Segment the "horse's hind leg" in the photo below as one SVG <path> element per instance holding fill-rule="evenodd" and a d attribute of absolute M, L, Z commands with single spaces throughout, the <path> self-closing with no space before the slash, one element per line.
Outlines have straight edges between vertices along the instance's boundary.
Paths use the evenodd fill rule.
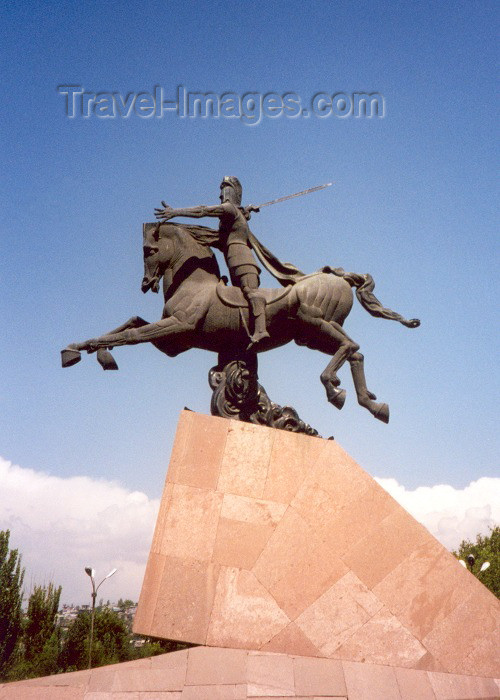
<path fill-rule="evenodd" d="M 364 356 L 357 351 L 349 357 L 349 361 L 351 369 L 354 384 L 359 404 L 368 409 L 373 416 L 385 423 L 389 423 L 389 406 L 385 403 L 375 403 L 376 396 L 367 389 L 364 368 Z"/>
<path fill-rule="evenodd" d="M 350 339 L 340 327 L 334 324 L 323 321 L 322 329 L 335 339 L 338 347 L 332 358 L 325 369 L 320 376 L 321 381 L 325 388 L 328 401 L 337 408 L 341 409 L 345 403 L 346 393 L 345 389 L 339 389 L 340 381 L 336 373 L 355 351 L 360 347 Z"/>
<path fill-rule="evenodd" d="M 343 407 L 345 401 L 346 393 L 344 389 L 339 389 L 340 381 L 336 373 L 347 359 L 359 349 L 358 345 L 348 336 L 340 325 L 332 321 L 327 321 L 321 318 L 299 312 L 298 317 L 304 324 L 306 333 L 304 341 L 299 341 L 299 344 L 305 344 L 312 349 L 316 349 L 328 354 L 333 354 L 332 358 L 320 377 L 326 391 L 328 401 L 339 410 Z"/>

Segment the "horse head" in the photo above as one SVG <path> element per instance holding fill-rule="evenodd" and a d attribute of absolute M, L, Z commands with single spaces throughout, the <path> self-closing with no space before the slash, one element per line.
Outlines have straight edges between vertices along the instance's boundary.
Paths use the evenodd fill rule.
<path fill-rule="evenodd" d="M 160 257 L 159 232 L 160 225 L 149 223 L 143 224 L 143 248 L 144 270 L 144 276 L 141 285 L 141 290 L 145 293 L 150 289 L 156 293 L 159 291 L 159 281 L 161 277 L 160 266 L 162 255 Z"/>
<path fill-rule="evenodd" d="M 201 226 L 192 226 L 168 222 L 160 225 L 151 223 L 143 224 L 143 241 L 144 275 L 141 286 L 144 293 L 151 289 L 156 294 L 159 290 L 160 279 L 164 278 L 164 290 L 170 286 L 176 277 L 185 278 L 196 268 L 201 268 L 218 278 L 220 277 L 218 265 L 210 246 L 214 242 L 216 232 Z"/>

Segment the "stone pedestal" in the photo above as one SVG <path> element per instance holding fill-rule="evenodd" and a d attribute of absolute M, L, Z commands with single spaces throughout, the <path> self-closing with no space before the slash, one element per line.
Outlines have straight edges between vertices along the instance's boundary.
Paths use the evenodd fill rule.
<path fill-rule="evenodd" d="M 334 442 L 183 411 L 179 424 L 134 627 L 138 633 L 204 645 L 177 652 L 96 669 L 0 685 L 0 700 L 274 700 L 278 698 L 366 700 L 493 700 L 500 697 L 500 682 L 492 677 L 499 672 L 498 601 Z"/>
<path fill-rule="evenodd" d="M 500 671 L 499 604 L 495 597 L 334 442 L 185 411 L 180 419 L 134 627 L 141 634 L 209 646 L 332 659 L 430 671 L 492 677 Z"/>
<path fill-rule="evenodd" d="M 290 698 L 302 700 L 497 700 L 500 695 L 500 683 L 494 679 L 409 669 L 365 663 L 224 648 L 196 647 L 187 650 L 94 669 L 0 685 L 0 700 L 282 700 Z"/>

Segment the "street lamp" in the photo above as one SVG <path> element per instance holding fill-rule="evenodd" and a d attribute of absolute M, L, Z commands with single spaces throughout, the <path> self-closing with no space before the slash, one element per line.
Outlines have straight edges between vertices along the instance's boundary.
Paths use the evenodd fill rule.
<path fill-rule="evenodd" d="M 463 559 L 459 559 L 459 563 L 465 568 L 470 570 L 471 573 L 473 573 L 473 568 L 476 560 L 474 554 L 469 554 L 467 557 L 467 564 Z M 478 574 L 483 572 L 489 568 L 491 562 L 487 561 L 483 563 L 478 572 Z"/>
<path fill-rule="evenodd" d="M 85 567 L 86 574 L 90 577 L 92 586 L 92 599 L 91 622 L 89 652 L 88 669 L 91 669 L 92 657 L 92 649 L 94 628 L 95 608 L 95 604 L 98 590 L 104 581 L 116 573 L 117 569 L 113 568 L 102 580 L 96 587 L 95 582 L 95 570 L 90 567 Z"/>

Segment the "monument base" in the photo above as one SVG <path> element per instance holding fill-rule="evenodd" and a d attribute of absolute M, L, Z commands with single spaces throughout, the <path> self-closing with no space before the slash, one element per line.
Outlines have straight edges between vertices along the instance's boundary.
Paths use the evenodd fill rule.
<path fill-rule="evenodd" d="M 293 698 L 300 700 L 492 700 L 500 698 L 498 643 L 498 601 L 334 442 L 184 411 L 179 423 L 134 628 L 138 633 L 206 645 L 145 659 L 78 672 L 0 685 L 0 700 L 262 700 Z"/>
<path fill-rule="evenodd" d="M 500 670 L 499 601 L 333 441 L 185 411 L 181 414 L 134 626 L 136 633 L 203 645 L 333 659 L 429 671 L 494 677 Z"/>
<path fill-rule="evenodd" d="M 500 693 L 500 684 L 493 679 L 354 662 L 223 648 L 194 647 L 190 649 L 95 669 L 0 685 L 0 700 L 255 700 L 277 700 L 287 698 L 306 700 L 325 700 L 330 697 L 340 700 L 496 700 Z"/>

